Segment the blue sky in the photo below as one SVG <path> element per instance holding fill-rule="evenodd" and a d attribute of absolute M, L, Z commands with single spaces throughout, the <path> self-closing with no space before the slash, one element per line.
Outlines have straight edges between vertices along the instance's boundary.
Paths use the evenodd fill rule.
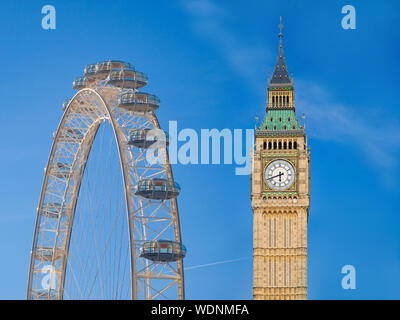
<path fill-rule="evenodd" d="M 3 2 L 0 14 L 2 49 L 0 53 L 2 64 L 0 127 L 0 249 L 2 256 L 0 266 L 0 299 L 20 299 L 25 297 L 30 249 L 40 189 L 54 131 L 60 121 L 62 100 L 72 96 L 72 80 L 81 74 L 86 64 L 110 58 L 129 61 L 150 77 L 147 91 L 158 95 L 163 103 L 157 113 L 163 127 L 168 128 L 168 120 L 178 120 L 178 129 L 192 128 L 199 132 L 203 128 L 254 128 L 254 116 L 264 114 L 268 71 L 272 71 L 276 60 L 279 16 L 284 18 L 284 48 L 288 70 L 294 73 L 297 114 L 305 113 L 311 151 L 311 207 L 308 227 L 309 267 L 309 299 L 399 299 L 400 241 L 398 204 L 400 128 L 400 93 L 398 89 L 400 10 L 399 1 L 210 1 L 191 0 L 179 1 L 15 1 Z M 184 263 L 187 267 L 227 260 L 245 258 L 235 262 L 188 270 L 185 275 L 187 299 L 251 299 L 252 217 L 250 199 L 250 176 L 235 176 L 234 165 L 179 165 L 174 165 L 174 176 L 183 188 L 179 201 L 183 239 L 189 251 Z M 55 5 L 57 15 L 57 29 L 45 31 L 41 27 L 41 7 L 46 4 Z M 357 290 L 341 289 L 341 267 L 348 264 L 354 265 L 357 272 Z M 357 30 L 341 29 L 341 7 L 350 3 L 356 8 Z"/>

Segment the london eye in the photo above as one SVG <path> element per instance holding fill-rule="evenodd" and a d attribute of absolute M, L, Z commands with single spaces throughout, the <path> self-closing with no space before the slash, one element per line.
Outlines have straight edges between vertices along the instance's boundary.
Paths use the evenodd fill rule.
<path fill-rule="evenodd" d="M 77 93 L 64 103 L 62 119 L 54 136 L 49 158 L 45 171 L 37 213 L 29 272 L 27 298 L 48 300 L 71 299 L 184 299 L 184 282 L 183 259 L 186 254 L 186 248 L 182 243 L 177 198 L 180 192 L 180 186 L 174 179 L 172 170 L 168 160 L 168 136 L 161 128 L 155 112 L 160 107 L 160 100 L 154 95 L 140 91 L 148 82 L 146 75 L 136 70 L 130 63 L 110 60 L 87 65 L 83 76 L 76 79 L 72 84 Z"/>

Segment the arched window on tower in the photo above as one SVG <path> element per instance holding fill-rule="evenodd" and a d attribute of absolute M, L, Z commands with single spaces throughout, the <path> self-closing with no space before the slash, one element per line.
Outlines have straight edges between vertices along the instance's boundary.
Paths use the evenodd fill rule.
<path fill-rule="evenodd" d="M 297 149 L 297 142 L 295 140 L 294 143 L 293 148 L 296 149 Z"/>
<path fill-rule="evenodd" d="M 288 144 L 289 149 L 292 149 L 292 143 L 290 140 Z"/>
<path fill-rule="evenodd" d="M 265 150 L 267 146 L 267 143 L 265 141 L 263 144 L 263 149 Z"/>
<path fill-rule="evenodd" d="M 272 149 L 272 143 L 270 141 L 268 144 L 268 149 Z"/>
<path fill-rule="evenodd" d="M 286 149 L 287 149 L 287 142 L 285 141 L 283 145 L 283 148 Z"/>
<path fill-rule="evenodd" d="M 287 98 L 287 103 L 289 106 L 289 96 L 285 97 Z"/>
<path fill-rule="evenodd" d="M 275 104 L 275 98 L 273 95 L 272 100 L 272 106 L 276 105 Z"/>
<path fill-rule="evenodd" d="M 278 145 L 279 147 L 277 148 L 282 149 L 282 142 L 280 140 Z"/>
<path fill-rule="evenodd" d="M 280 96 L 279 99 L 279 106 L 282 106 L 282 96 Z"/>
<path fill-rule="evenodd" d="M 273 144 L 273 149 L 277 149 L 277 145 L 276 140 Z"/>

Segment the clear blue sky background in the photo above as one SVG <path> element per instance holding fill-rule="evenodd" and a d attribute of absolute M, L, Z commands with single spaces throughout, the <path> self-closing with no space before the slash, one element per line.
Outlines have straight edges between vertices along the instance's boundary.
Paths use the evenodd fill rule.
<path fill-rule="evenodd" d="M 262 116 L 265 109 L 267 73 L 273 69 L 278 48 L 278 18 L 283 15 L 285 56 L 289 71 L 294 72 L 297 114 L 305 113 L 309 144 L 312 150 L 311 173 L 311 208 L 309 222 L 309 299 L 399 299 L 400 269 L 399 165 L 400 123 L 399 59 L 400 1 L 195 1 L 8 1 L 2 2 L 0 14 L 1 61 L 0 112 L 0 299 L 25 298 L 29 258 L 36 211 L 43 175 L 52 140 L 52 134 L 61 118 L 61 101 L 72 96 L 72 80 L 81 74 L 86 64 L 109 58 L 127 60 L 149 76 L 147 91 L 158 95 L 163 102 L 157 113 L 163 127 L 167 128 L 169 120 L 178 120 L 178 129 L 193 128 L 198 131 L 202 128 L 253 128 L 255 115 Z M 250 176 L 235 176 L 233 165 L 174 165 L 174 175 L 183 188 L 179 201 L 184 242 L 190 251 L 184 263 L 187 267 L 231 259 L 252 257 L 252 216 L 250 200 Z M 252 283 L 251 259 L 186 271 L 187 299 L 250 299 Z M 55 5 L 57 15 L 57 30 L 46 31 L 41 28 L 41 7 L 46 4 Z M 357 290 L 341 289 L 341 267 L 347 264 L 355 265 L 357 273 Z M 357 30 L 341 29 L 341 7 L 347 4 L 355 5 L 357 15 Z"/>

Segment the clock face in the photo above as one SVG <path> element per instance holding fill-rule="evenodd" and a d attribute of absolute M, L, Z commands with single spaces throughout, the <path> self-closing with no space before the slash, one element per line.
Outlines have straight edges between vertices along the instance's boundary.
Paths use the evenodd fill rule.
<path fill-rule="evenodd" d="M 285 160 L 274 160 L 266 167 L 265 172 L 265 180 L 269 187 L 275 190 L 284 190 L 289 188 L 294 183 L 295 177 L 295 172 L 294 168 L 291 163 Z"/>

